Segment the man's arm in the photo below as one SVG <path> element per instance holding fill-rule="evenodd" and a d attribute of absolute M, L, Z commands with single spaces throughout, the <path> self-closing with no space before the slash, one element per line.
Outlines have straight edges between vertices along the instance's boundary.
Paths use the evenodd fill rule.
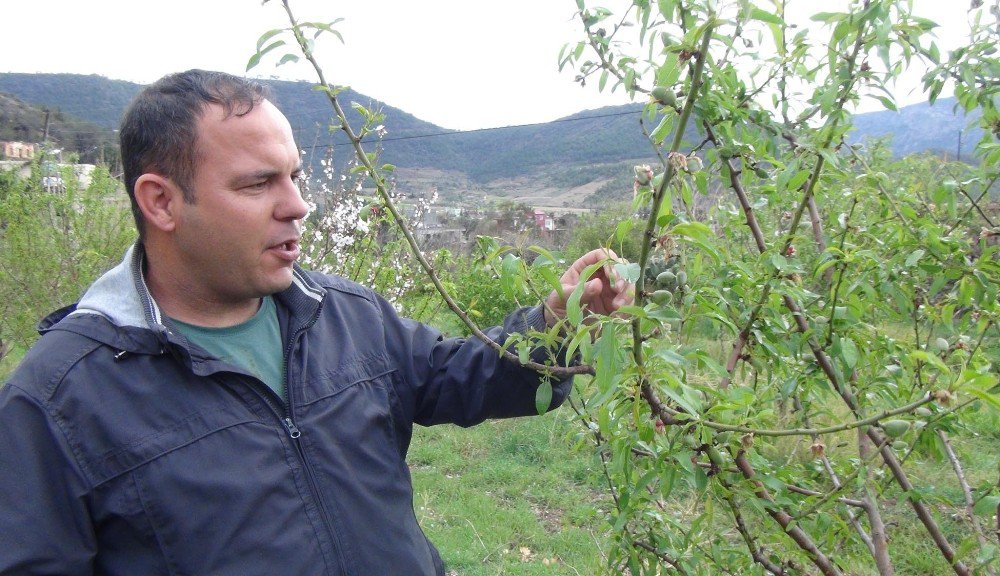
<path fill-rule="evenodd" d="M 493 349 L 476 338 L 444 338 L 434 329 L 422 324 L 399 318 L 389 304 L 382 302 L 383 328 L 389 352 L 397 359 L 402 381 L 397 388 L 405 407 L 411 407 L 410 421 L 426 425 L 447 422 L 468 426 L 486 419 L 536 414 L 535 393 L 545 376 L 502 357 Z M 520 309 L 508 316 L 503 325 L 485 331 L 492 340 L 502 343 L 513 333 L 525 334 L 532 330 L 543 331 L 565 315 L 566 302 L 554 290 L 544 305 Z M 590 314 L 611 314 L 632 300 L 631 286 L 617 278 L 610 264 L 599 269 L 585 285 L 581 303 Z M 563 292 L 567 297 L 573 291 L 585 269 L 595 263 L 618 257 L 608 250 L 595 250 L 578 259 L 562 276 Z M 558 407 L 570 392 L 571 378 L 552 378 L 553 396 L 549 409 Z M 532 352 L 532 361 L 545 364 L 551 352 L 541 347 Z"/>
<path fill-rule="evenodd" d="M 12 384 L 0 387 L 0 575 L 92 575 L 92 563 L 96 548 L 94 533 L 84 499 L 84 483 L 59 430 L 41 405 L 33 398 Z"/>

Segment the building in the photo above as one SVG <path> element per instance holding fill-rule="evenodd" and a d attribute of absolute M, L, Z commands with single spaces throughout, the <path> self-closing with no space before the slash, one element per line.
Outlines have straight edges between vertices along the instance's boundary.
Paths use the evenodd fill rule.
<path fill-rule="evenodd" d="M 29 160 L 33 158 L 35 154 L 35 145 L 33 144 L 16 141 L 0 141 L 0 158 L 12 160 Z"/>
<path fill-rule="evenodd" d="M 67 168 L 71 169 L 73 175 L 77 180 L 80 187 L 85 188 L 90 185 L 95 165 L 89 164 L 72 164 L 45 162 L 42 166 L 42 186 L 51 191 L 60 191 L 64 186 L 63 177 L 63 171 Z M 0 172 L 12 170 L 21 178 L 29 178 L 32 171 L 31 163 L 21 160 L 0 160 Z"/>
<path fill-rule="evenodd" d="M 535 209 L 533 213 L 533 216 L 535 224 L 540 230 L 547 231 L 552 231 L 556 229 L 555 220 L 553 215 L 551 215 L 543 210 Z"/>

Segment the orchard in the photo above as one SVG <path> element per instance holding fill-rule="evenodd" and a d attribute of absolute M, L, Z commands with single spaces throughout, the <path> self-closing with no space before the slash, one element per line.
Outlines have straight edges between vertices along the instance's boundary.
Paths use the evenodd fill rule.
<path fill-rule="evenodd" d="M 577 375 L 572 405 L 601 468 L 613 506 L 608 516 L 614 546 L 606 568 L 620 574 L 888 574 L 914 572 L 896 565 L 915 541 L 934 553 L 935 573 L 997 574 L 1000 494 L 995 476 L 970 478 L 950 439 L 975 422 L 1000 422 L 997 372 L 1000 270 L 996 203 L 990 199 L 998 178 L 998 8 L 972 3 L 968 45 L 943 54 L 931 36 L 935 23 L 912 14 L 910 2 L 891 0 L 852 2 L 841 12 L 816 12 L 805 22 L 789 21 L 784 1 L 635 0 L 612 10 L 577 0 L 582 39 L 564 48 L 559 64 L 589 89 L 621 90 L 647 105 L 636 129 L 645 133 L 656 164 L 635 166 L 632 213 L 606 229 L 606 246 L 614 249 L 636 233 L 642 238 L 636 261 L 610 259 L 588 271 L 622 275 L 635 285 L 635 304 L 615 318 L 594 317 L 579 307 L 580 288 L 570 295 L 565 323 L 530 339 L 493 343 L 498 353 L 523 362 L 533 346 L 550 346 L 550 362 L 532 366 L 543 373 Z M 948 84 L 965 112 L 976 113 L 983 133 L 972 164 L 893 159 L 881 143 L 849 144 L 853 110 L 860 101 L 873 99 L 894 110 L 892 88 L 898 76 L 921 69 L 923 89 L 932 104 Z M 352 127 L 312 51 L 314 39 L 335 32 L 335 23 L 298 22 L 287 0 L 288 27 L 264 34 L 250 67 L 289 38 L 298 51 L 285 54 L 281 61 L 308 59 L 356 153 L 357 169 L 379 190 L 379 205 L 399 226 L 426 278 L 474 335 L 485 338 L 416 243 L 393 202 L 391 170 L 366 143 L 381 117 L 362 108 L 367 124 Z M 480 239 L 485 255 L 510 293 L 540 297 L 555 288 L 560 256 L 540 248 L 516 249 L 499 239 Z M 946 485 L 920 482 L 922 458 L 947 462 L 953 473 Z M 546 406 L 552 389 L 542 386 L 537 402 Z"/>

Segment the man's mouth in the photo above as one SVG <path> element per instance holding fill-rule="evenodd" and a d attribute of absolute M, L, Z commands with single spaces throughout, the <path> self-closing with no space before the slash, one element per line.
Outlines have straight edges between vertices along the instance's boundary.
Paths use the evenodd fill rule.
<path fill-rule="evenodd" d="M 300 253 L 300 248 L 298 240 L 288 240 L 271 246 L 267 249 L 275 254 L 280 258 L 287 261 L 296 261 Z"/>

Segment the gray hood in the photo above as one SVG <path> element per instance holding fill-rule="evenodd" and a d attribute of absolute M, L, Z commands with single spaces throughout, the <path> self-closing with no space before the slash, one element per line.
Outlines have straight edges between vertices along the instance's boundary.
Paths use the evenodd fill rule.
<path fill-rule="evenodd" d="M 143 265 L 144 253 L 140 244 L 134 244 L 126 252 L 122 261 L 95 281 L 82 297 L 75 310 L 70 316 L 89 314 L 105 317 L 117 326 L 126 327 L 153 328 L 162 324 L 162 317 L 159 308 L 153 300 L 146 285 L 141 272 Z"/>

